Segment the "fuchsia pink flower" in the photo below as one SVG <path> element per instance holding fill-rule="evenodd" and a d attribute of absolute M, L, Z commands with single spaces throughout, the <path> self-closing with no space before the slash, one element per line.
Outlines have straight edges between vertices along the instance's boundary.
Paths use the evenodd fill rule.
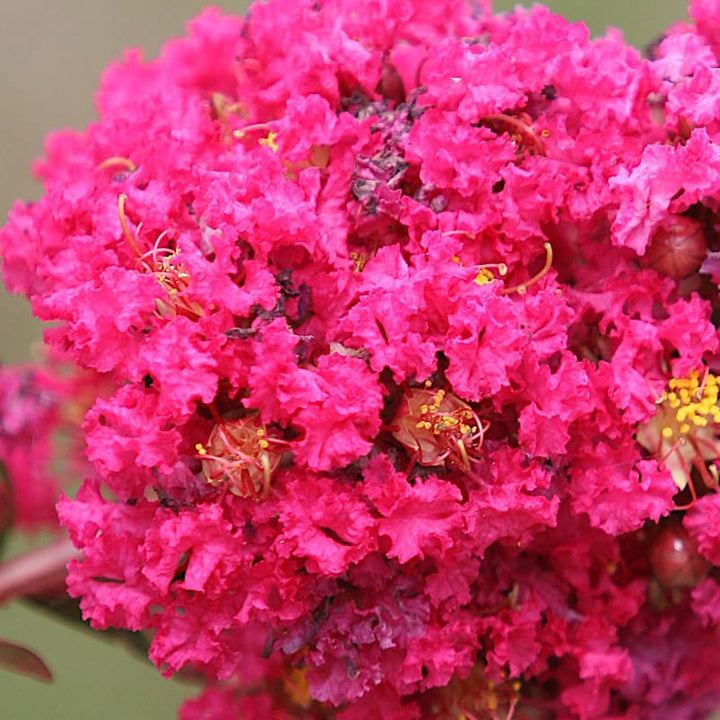
<path fill-rule="evenodd" d="M 0 534 L 11 525 L 24 531 L 57 530 L 56 500 L 61 490 L 78 482 L 92 470 L 82 456 L 84 443 L 78 426 L 88 408 L 104 390 L 102 381 L 92 373 L 80 371 L 59 354 L 52 352 L 34 364 L 0 368 L 0 461 L 3 467 L 0 496 Z"/>
<path fill-rule="evenodd" d="M 690 10 L 697 25 L 676 25 L 643 57 L 614 31 L 599 39 L 541 7 L 495 15 L 484 5 L 459 0 L 369 3 L 360 12 L 345 0 L 270 0 L 240 19 L 208 9 L 153 62 L 133 52 L 107 70 L 98 97 L 99 120 L 82 133 L 55 133 L 37 170 L 47 192 L 36 204 L 16 204 L 0 238 L 6 284 L 29 296 L 39 317 L 54 322 L 46 341 L 85 371 L 101 372 L 104 386 L 83 418 L 91 470 L 75 498 L 63 496 L 57 512 L 83 556 L 69 565 L 68 587 L 93 627 L 147 631 L 152 659 L 166 676 L 182 670 L 203 676 L 208 689 L 180 712 L 183 720 L 236 717 L 410 720 L 544 718 L 701 718 L 720 703 L 720 670 L 711 655 L 720 640 L 720 535 L 718 495 L 720 170 L 719 2 L 696 0 Z M 22 435 L 22 402 L 4 414 L 4 430 Z"/>

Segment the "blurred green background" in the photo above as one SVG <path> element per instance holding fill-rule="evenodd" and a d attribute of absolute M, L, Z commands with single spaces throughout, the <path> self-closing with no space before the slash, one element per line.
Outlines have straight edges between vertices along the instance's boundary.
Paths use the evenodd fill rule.
<path fill-rule="evenodd" d="M 60 4 L 41 0 L 26 0 L 22 3 L 3 3 L 0 13 L 1 152 L 0 175 L 0 211 L 3 221 L 15 197 L 31 200 L 40 194 L 30 171 L 32 159 L 40 154 L 44 135 L 52 129 L 67 126 L 82 128 L 93 119 L 93 96 L 102 69 L 128 46 L 142 46 L 148 58 L 156 55 L 164 39 L 182 34 L 185 22 L 208 4 L 197 0 L 64 0 Z M 0 636 L 29 645 L 40 653 L 55 673 L 55 681 L 50 687 L 0 671 L 0 720 L 98 720 L 174 720 L 183 695 L 196 693 L 194 688 L 165 680 L 149 665 L 89 632 L 81 632 L 18 602 L 0 608 Z M 548 3 L 553 10 L 575 21 L 586 21 L 594 35 L 602 34 L 608 25 L 621 28 L 630 42 L 640 47 L 653 40 L 671 22 L 688 18 L 683 0 L 660 0 L 650 3 L 643 0 L 558 0 Z M 28 360 L 32 342 L 40 338 L 40 325 L 32 319 L 26 301 L 8 297 L 0 287 L 0 362 L 13 363 Z M 243 13 L 249 3 L 242 1 L 217 3 L 227 12 Z M 496 10 L 511 9 L 515 2 L 494 2 Z"/>

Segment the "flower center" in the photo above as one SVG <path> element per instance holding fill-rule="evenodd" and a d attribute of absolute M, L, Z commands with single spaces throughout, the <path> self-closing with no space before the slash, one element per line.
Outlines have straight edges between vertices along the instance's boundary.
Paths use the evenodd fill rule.
<path fill-rule="evenodd" d="M 528 288 L 541 280 L 551 269 L 553 260 L 553 249 L 550 242 L 546 242 L 542 245 L 545 252 L 545 261 L 543 267 L 534 275 L 524 282 L 516 285 L 503 287 L 501 294 L 507 294 L 516 293 L 520 295 L 524 294 Z M 499 277 L 505 277 L 508 273 L 508 266 L 503 262 L 484 263 L 477 266 L 478 273 L 474 279 L 475 284 L 484 285 L 493 282 Z M 472 237 L 470 233 L 462 230 L 444 232 L 443 236 L 461 236 Z M 456 255 L 451 260 L 462 266 L 462 260 Z"/>
<path fill-rule="evenodd" d="M 520 680 L 510 678 L 496 682 L 486 676 L 486 669 L 482 662 L 477 662 L 466 679 L 460 679 L 456 674 L 445 687 L 430 689 L 428 694 L 433 710 L 432 718 L 448 718 L 448 720 L 465 720 L 498 719 L 513 720 L 518 709 L 522 717 L 526 717 L 523 706 L 523 686 Z"/>
<path fill-rule="evenodd" d="M 287 446 L 286 441 L 269 436 L 265 426 L 255 414 L 247 417 L 230 420 L 219 418 L 212 430 L 206 444 L 196 444 L 197 456 L 201 461 L 203 475 L 208 483 L 215 487 L 226 485 L 231 492 L 240 497 L 264 498 L 268 495 L 271 477 L 277 469 Z"/>
<path fill-rule="evenodd" d="M 470 460 L 477 457 L 486 428 L 469 405 L 455 396 L 442 389 L 435 390 L 427 388 L 411 388 L 405 395 L 391 429 L 394 438 L 417 456 L 417 462 L 424 466 L 441 466 L 449 458 L 467 472 L 470 468 Z"/>
<path fill-rule="evenodd" d="M 544 156 L 547 154 L 543 141 L 534 128 L 532 118 L 524 112 L 517 116 L 503 113 L 499 114 L 488 115 L 481 119 L 477 124 L 487 127 L 499 136 L 506 132 L 516 145 L 518 160 L 527 154 Z"/>
<path fill-rule="evenodd" d="M 688 487 L 694 495 L 691 479 L 691 470 L 696 467 L 708 489 L 718 486 L 718 469 L 715 462 L 720 455 L 720 444 L 717 437 L 717 431 L 720 426 L 720 409 L 718 402 L 720 387 L 716 376 L 708 372 L 701 376 L 698 371 L 694 371 L 686 378 L 673 378 L 657 402 L 658 410 L 653 418 L 639 427 L 636 437 L 640 444 L 658 457 L 660 462 L 671 472 L 674 482 L 681 491 Z"/>
<path fill-rule="evenodd" d="M 158 316 L 162 318 L 182 315 L 196 321 L 205 314 L 201 305 L 184 294 L 190 283 L 190 275 L 177 260 L 179 254 L 178 250 L 163 246 L 165 232 L 160 234 L 150 250 L 142 253 L 137 236 L 140 225 L 135 233 L 131 233 L 125 211 L 126 195 L 121 194 L 118 199 L 118 213 L 123 235 L 140 262 L 142 271 L 153 274 L 167 294 L 167 301 L 156 298 L 156 311 Z"/>

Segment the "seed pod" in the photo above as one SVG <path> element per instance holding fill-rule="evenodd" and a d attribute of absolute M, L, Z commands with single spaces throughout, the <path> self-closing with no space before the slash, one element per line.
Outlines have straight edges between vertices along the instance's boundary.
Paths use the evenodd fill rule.
<path fill-rule="evenodd" d="M 649 266 L 661 273 L 671 276 L 676 280 L 680 280 L 697 271 L 705 258 L 707 253 L 707 243 L 703 226 L 700 222 L 684 216 L 674 216 L 667 224 L 657 229 L 648 247 L 646 256 Z"/>
<path fill-rule="evenodd" d="M 675 524 L 664 527 L 654 539 L 649 551 L 649 559 L 653 574 L 665 589 L 682 588 L 692 588 L 698 585 L 706 576 L 711 564 L 699 554 L 695 543 L 680 524 Z"/>

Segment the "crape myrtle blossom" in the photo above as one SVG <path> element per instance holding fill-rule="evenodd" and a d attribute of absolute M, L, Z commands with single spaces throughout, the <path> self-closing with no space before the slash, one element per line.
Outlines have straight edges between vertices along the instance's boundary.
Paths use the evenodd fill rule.
<path fill-rule="evenodd" d="M 93 373 L 81 370 L 52 350 L 31 364 L 0 368 L 0 550 L 13 530 L 28 533 L 43 533 L 50 537 L 50 542 L 0 563 L 0 604 L 16 597 L 31 597 L 35 602 L 52 604 L 67 599 L 65 587 L 65 564 L 78 553 L 59 524 L 55 506 L 60 491 L 78 483 L 79 478 L 93 472 L 83 454 L 84 441 L 80 429 L 81 418 L 102 389 L 102 381 Z M 0 667 L 46 682 L 52 680 L 52 673 L 40 656 L 27 647 L 0 637 Z"/>
<path fill-rule="evenodd" d="M 0 535 L 11 526 L 26 532 L 43 531 L 59 531 L 55 504 L 60 491 L 93 471 L 83 456 L 83 440 L 79 425 L 84 414 L 104 387 L 97 375 L 79 369 L 57 353 L 52 351 L 34 363 L 0 368 L 0 461 L 3 470 L 0 494 Z"/>
<path fill-rule="evenodd" d="M 483 3 L 387 1 L 357 7 L 345 1 L 271 0 L 241 18 L 206 10 L 151 63 L 134 51 L 106 71 L 98 97 L 99 120 L 82 132 L 56 132 L 36 168 L 47 192 L 36 204 L 17 204 L 0 236 L 5 281 L 47 322 L 46 342 L 107 384 L 83 418 L 86 454 L 94 467 L 74 498 L 62 497 L 57 512 L 83 556 L 69 565 L 68 587 L 94 628 L 142 630 L 153 636 L 149 655 L 166 676 L 182 670 L 204 677 L 208 690 L 181 710 L 182 719 L 288 717 L 398 720 L 508 718 L 703 718 L 720 703 L 720 672 L 712 654 L 720 639 L 720 505 L 718 497 L 718 217 L 720 194 L 719 2 L 702 0 L 690 6 L 697 24 L 676 25 L 643 57 L 614 31 L 599 39 L 541 7 L 494 16 Z"/>

